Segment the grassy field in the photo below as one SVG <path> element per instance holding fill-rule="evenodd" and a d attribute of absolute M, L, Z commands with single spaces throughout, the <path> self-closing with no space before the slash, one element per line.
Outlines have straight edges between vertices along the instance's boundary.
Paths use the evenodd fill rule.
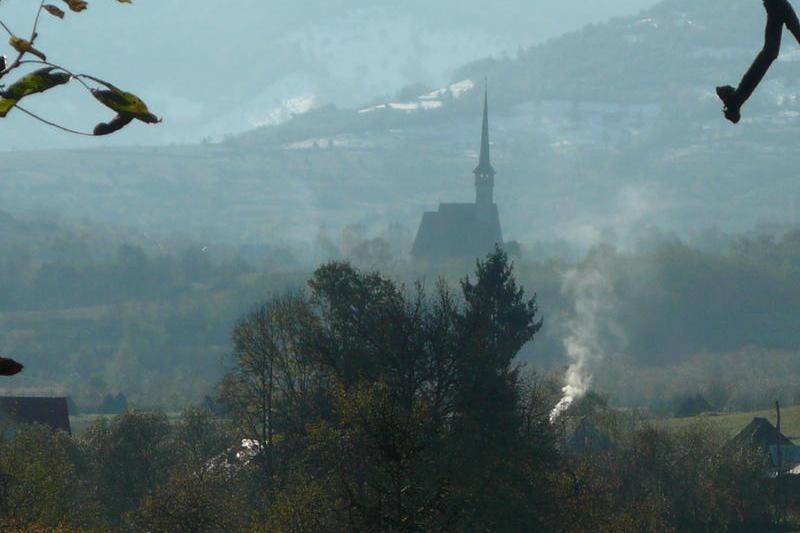
<path fill-rule="evenodd" d="M 690 418 L 670 419 L 665 422 L 669 427 L 678 429 L 697 423 L 706 423 L 722 431 L 732 437 L 750 423 L 754 417 L 764 417 L 774 425 L 776 424 L 776 414 L 774 409 L 762 411 L 734 413 L 706 414 Z M 800 443 L 800 406 L 782 408 L 781 413 L 782 433 L 797 443 Z"/>
<path fill-rule="evenodd" d="M 704 414 L 699 416 L 687 418 L 674 418 L 663 421 L 667 426 L 674 429 L 681 429 L 698 423 L 707 424 L 720 430 L 731 437 L 743 429 L 755 417 L 767 418 L 774 426 L 776 422 L 775 409 L 762 411 L 710 414 Z M 800 444 L 800 406 L 782 407 L 782 431 L 786 436 Z M 73 434 L 79 435 L 87 429 L 92 423 L 101 418 L 113 418 L 113 415 L 87 414 L 75 416 L 69 416 Z M 180 418 L 180 412 L 168 412 L 167 416 L 173 423 Z"/>
<path fill-rule="evenodd" d="M 774 426 L 776 422 L 775 409 L 770 410 L 734 413 L 704 414 L 696 417 L 667 419 L 663 422 L 670 428 L 679 429 L 696 424 L 707 424 L 721 431 L 731 437 L 735 435 L 751 422 L 754 417 L 767 418 Z M 800 445 L 800 406 L 782 407 L 782 433 Z M 88 414 L 76 416 L 69 416 L 73 435 L 80 435 L 90 427 L 92 423 L 101 418 L 113 418 L 113 415 Z M 168 412 L 167 415 L 171 422 L 177 421 L 181 417 L 179 412 Z"/>

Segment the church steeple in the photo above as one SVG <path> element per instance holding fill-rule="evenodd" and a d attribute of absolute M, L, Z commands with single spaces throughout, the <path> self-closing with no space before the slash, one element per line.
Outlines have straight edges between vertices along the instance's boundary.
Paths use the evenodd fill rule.
<path fill-rule="evenodd" d="M 423 217 L 412 250 L 412 256 L 417 260 L 437 262 L 455 259 L 470 259 L 483 256 L 503 244 L 503 238 L 498 207 L 493 198 L 495 171 L 491 164 L 489 131 L 488 86 L 484 95 L 484 102 L 481 147 L 478 163 L 474 170 L 476 194 L 475 203 L 441 203 L 437 212 L 426 212 Z"/>
<path fill-rule="evenodd" d="M 491 163 L 490 150 L 489 121 L 488 108 L 488 78 L 485 87 L 482 132 L 480 154 L 478 166 L 474 169 L 476 192 L 476 204 L 489 205 L 493 204 L 493 196 L 494 178 L 496 173 Z"/>

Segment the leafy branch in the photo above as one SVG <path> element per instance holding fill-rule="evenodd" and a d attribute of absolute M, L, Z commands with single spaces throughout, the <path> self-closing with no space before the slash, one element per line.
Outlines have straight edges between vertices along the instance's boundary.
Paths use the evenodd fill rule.
<path fill-rule="evenodd" d="M 38 28 L 42 12 L 63 20 L 66 15 L 65 11 L 56 6 L 41 0 L 36 15 L 29 38 L 25 39 L 17 35 L 0 19 L 0 27 L 9 34 L 9 44 L 17 53 L 15 60 L 8 64 L 5 56 L 0 55 L 0 80 L 11 73 L 27 65 L 43 65 L 42 67 L 23 75 L 7 87 L 0 85 L 0 118 L 5 118 L 10 111 L 16 109 L 39 121 L 67 132 L 81 135 L 98 136 L 114 133 L 136 120 L 150 124 L 159 123 L 161 119 L 152 114 L 145 103 L 136 95 L 125 91 L 102 79 L 86 74 L 75 74 L 62 66 L 48 61 L 46 55 L 34 46 L 38 35 Z M 98 123 L 92 132 L 84 132 L 65 127 L 43 118 L 19 105 L 22 99 L 37 93 L 42 93 L 74 80 L 81 84 L 97 101 L 117 113 L 111 121 Z M 84 0 L 62 0 L 73 13 L 80 13 L 88 8 L 88 3 Z M 115 0 L 120 3 L 132 3 L 132 0 Z M 25 59 L 30 55 L 38 59 Z"/>

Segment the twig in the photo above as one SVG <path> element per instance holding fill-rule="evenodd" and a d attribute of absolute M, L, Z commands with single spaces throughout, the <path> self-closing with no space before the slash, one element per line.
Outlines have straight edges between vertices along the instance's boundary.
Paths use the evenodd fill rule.
<path fill-rule="evenodd" d="M 18 68 L 21 62 L 24 52 L 20 52 L 14 62 L 10 65 L 4 70 L 0 72 L 0 78 L 17 68 Z"/>
<path fill-rule="evenodd" d="M 38 24 L 45 0 L 41 0 L 34 23 L 29 43 L 33 44 L 38 36 L 37 30 Z M 4 70 L 0 72 L 0 79 L 11 71 L 19 67 L 22 59 L 26 52 L 21 51 L 13 63 Z M 14 34 L 4 23 L 0 22 L 5 30 L 14 38 Z"/>
<path fill-rule="evenodd" d="M 43 8 L 45 0 L 41 0 L 34 23 L 33 28 L 31 34 L 31 42 L 32 44 L 37 35 L 37 31 L 38 25 Z"/>
<path fill-rule="evenodd" d="M 75 74 L 62 66 L 57 64 L 52 63 L 47 61 L 37 60 L 24 60 L 19 63 L 20 65 L 27 64 L 39 64 L 53 67 L 64 72 L 68 74 L 82 85 L 91 92 L 92 88 L 81 79 L 87 75 L 79 74 Z"/>
<path fill-rule="evenodd" d="M 11 36 L 15 35 L 11 31 L 6 25 L 5 23 L 0 20 L 0 26 Z"/>
<path fill-rule="evenodd" d="M 50 121 L 43 118 L 37 115 L 18 105 L 15 105 L 16 108 L 35 119 L 48 125 L 56 128 L 66 132 L 84 136 L 90 136 L 94 137 L 95 135 L 91 133 L 74 130 L 69 128 Z"/>

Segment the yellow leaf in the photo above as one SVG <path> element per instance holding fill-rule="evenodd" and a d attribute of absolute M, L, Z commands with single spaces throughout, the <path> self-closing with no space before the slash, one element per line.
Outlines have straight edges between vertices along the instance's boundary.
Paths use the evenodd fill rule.
<path fill-rule="evenodd" d="M 88 8 L 88 4 L 85 0 L 63 0 L 69 7 L 73 12 L 80 12 Z"/>
<path fill-rule="evenodd" d="M 126 115 L 148 123 L 156 123 L 161 121 L 149 111 L 146 105 L 140 98 L 133 94 L 116 89 L 112 90 L 105 90 L 93 89 L 92 94 L 102 103 L 111 109 L 124 116 Z"/>
<path fill-rule="evenodd" d="M 4 91 L 0 95 L 0 118 L 5 117 L 9 110 L 20 100 L 25 97 L 36 93 L 40 93 L 59 85 L 65 84 L 71 79 L 70 75 L 64 72 L 53 72 L 54 67 L 46 67 L 27 74 L 12 84 Z"/>
<path fill-rule="evenodd" d="M 66 84 L 72 77 L 65 72 L 53 72 L 57 68 L 53 67 L 46 67 L 32 72 L 24 76 L 12 84 L 4 91 L 0 95 L 7 98 L 13 98 L 18 100 L 29 95 L 42 92 L 58 85 Z"/>
<path fill-rule="evenodd" d="M 15 104 L 16 106 L 17 101 L 12 99 L 2 98 L 0 96 L 0 118 L 5 117 L 10 110 Z"/>
<path fill-rule="evenodd" d="M 93 89 L 91 91 L 95 98 L 106 106 L 115 111 L 122 117 L 131 117 L 147 123 L 158 123 L 162 121 L 150 112 L 146 104 L 137 96 L 131 93 L 124 91 L 105 81 L 88 75 L 81 75 L 84 77 L 92 80 L 107 87 L 109 90 Z"/>
<path fill-rule="evenodd" d="M 120 3 L 126 3 L 131 4 L 132 2 L 132 0 L 116 0 Z"/>
<path fill-rule="evenodd" d="M 63 19 L 65 15 L 64 11 L 59 8 L 51 4 L 47 4 L 42 6 L 47 12 L 56 17 Z"/>
<path fill-rule="evenodd" d="M 9 40 L 9 44 L 18 52 L 21 54 L 27 53 L 31 53 L 39 58 L 43 61 L 47 61 L 45 54 L 44 54 L 33 47 L 30 41 L 12 35 Z"/>

